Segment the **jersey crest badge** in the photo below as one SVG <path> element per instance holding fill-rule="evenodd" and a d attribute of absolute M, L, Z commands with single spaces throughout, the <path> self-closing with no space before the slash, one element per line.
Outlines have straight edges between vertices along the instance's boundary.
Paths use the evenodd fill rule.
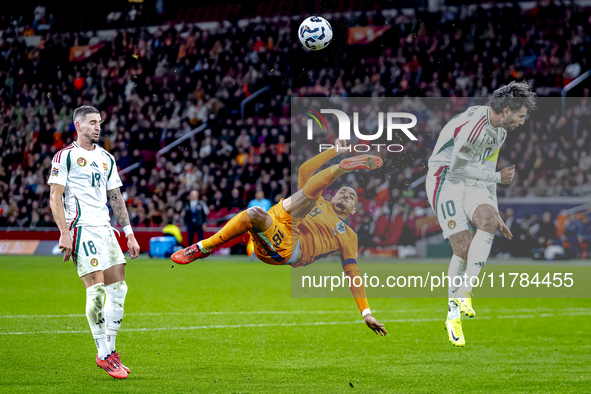
<path fill-rule="evenodd" d="M 85 159 L 81 157 L 77 160 L 77 164 L 81 167 L 85 167 L 87 164 L 87 163 L 86 159 Z"/>
<path fill-rule="evenodd" d="M 109 171 L 108 170 L 108 166 L 107 163 L 103 162 L 103 167 L 105 172 Z"/>
<path fill-rule="evenodd" d="M 90 261 L 90 265 L 93 267 L 99 266 L 98 265 L 98 259 L 94 258 L 93 257 Z"/>
<path fill-rule="evenodd" d="M 337 223 L 336 229 L 339 234 L 343 234 L 347 231 L 346 230 L 345 224 L 341 221 L 342 222 Z"/>
<path fill-rule="evenodd" d="M 455 229 L 456 225 L 456 222 L 454 220 L 450 220 L 448 223 L 448 228 L 452 230 Z"/>
<path fill-rule="evenodd" d="M 471 149 L 468 146 L 464 145 L 460 148 L 459 152 L 468 154 L 469 153 Z"/>
<path fill-rule="evenodd" d="M 52 169 L 51 176 L 58 176 L 59 173 L 59 169 L 54 167 Z"/>

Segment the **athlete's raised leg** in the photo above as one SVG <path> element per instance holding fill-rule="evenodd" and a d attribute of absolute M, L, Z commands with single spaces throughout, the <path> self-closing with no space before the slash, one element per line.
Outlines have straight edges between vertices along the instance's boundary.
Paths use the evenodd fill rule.
<path fill-rule="evenodd" d="M 295 193 L 288 199 L 284 200 L 283 205 L 284 209 L 294 218 L 304 218 L 313 208 L 317 199 L 321 196 L 323 191 L 335 181 L 340 176 L 354 170 L 365 169 L 375 169 L 380 168 L 383 164 L 382 159 L 378 157 L 369 155 L 363 155 L 344 159 L 337 165 L 332 166 L 312 176 L 305 184 L 302 189 Z"/>
<path fill-rule="evenodd" d="M 266 231 L 272 224 L 273 220 L 269 214 L 259 207 L 253 207 L 239 213 L 230 220 L 222 229 L 212 236 L 173 254 L 170 259 L 179 264 L 187 264 L 198 259 L 208 257 L 213 249 L 222 245 L 229 241 L 250 231 L 258 233 Z"/>
<path fill-rule="evenodd" d="M 294 218 L 304 218 L 312 209 L 316 203 L 316 200 L 321 196 L 323 191 L 335 181 L 340 176 L 350 171 L 340 169 L 338 165 L 334 165 L 312 176 L 304 186 L 303 189 L 296 192 L 289 198 L 283 201 L 283 208 Z"/>

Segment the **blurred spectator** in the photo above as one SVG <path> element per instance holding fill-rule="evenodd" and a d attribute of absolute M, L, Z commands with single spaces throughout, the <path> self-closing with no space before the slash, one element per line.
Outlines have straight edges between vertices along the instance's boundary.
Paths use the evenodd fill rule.
<path fill-rule="evenodd" d="M 251 200 L 249 203 L 247 208 L 256 207 L 260 207 L 266 211 L 267 211 L 271 208 L 272 204 L 271 204 L 270 200 L 266 199 L 263 191 L 261 190 L 260 190 L 255 193 L 255 199 Z"/>
<path fill-rule="evenodd" d="M 358 243 L 362 249 L 366 247 L 370 247 L 374 245 L 372 240 L 375 229 L 375 224 L 372 220 L 371 216 L 366 214 L 363 217 L 362 221 L 355 231 L 356 231 L 358 239 Z"/>
<path fill-rule="evenodd" d="M 574 255 L 574 256 L 578 255 L 581 251 L 581 245 L 580 241 L 582 241 L 581 237 L 584 230 L 584 226 L 583 222 L 581 222 L 576 214 L 572 214 L 568 216 L 567 221 L 565 225 L 564 236 L 565 237 L 564 241 L 568 244 Z"/>
<path fill-rule="evenodd" d="M 535 235 L 537 238 L 537 244 L 541 247 L 547 246 L 548 242 L 557 239 L 556 227 L 553 220 L 550 212 L 545 212 L 542 216 L 542 221 L 539 226 L 539 229 Z"/>
<path fill-rule="evenodd" d="M 187 230 L 188 236 L 188 245 L 192 245 L 194 240 L 195 233 L 196 233 L 199 241 L 204 239 L 203 229 L 207 220 L 207 215 L 209 215 L 209 209 L 204 201 L 199 199 L 199 192 L 196 190 L 192 190 L 189 194 L 189 201 L 184 204 L 182 209 L 182 213 Z"/>
<path fill-rule="evenodd" d="M 519 220 L 515 218 L 513 209 L 509 208 L 504 212 L 500 213 L 506 225 L 514 237 L 510 240 L 506 238 L 497 230 L 495 236 L 499 257 L 506 259 L 513 257 L 525 257 L 530 255 L 530 249 L 529 240 Z"/>

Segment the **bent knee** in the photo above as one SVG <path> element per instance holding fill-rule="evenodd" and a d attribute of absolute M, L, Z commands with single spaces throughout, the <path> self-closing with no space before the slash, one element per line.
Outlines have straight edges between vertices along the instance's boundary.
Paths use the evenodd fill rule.
<path fill-rule="evenodd" d="M 266 211 L 262 208 L 257 206 L 258 207 L 252 207 L 247 209 L 247 213 L 252 222 L 257 221 L 263 220 L 265 216 L 269 216 Z"/>
<path fill-rule="evenodd" d="M 264 231 L 271 226 L 273 221 L 271 217 L 265 210 L 260 207 L 254 207 L 247 209 L 247 213 L 253 225 L 253 229 L 259 232 Z"/>
<path fill-rule="evenodd" d="M 493 234 L 498 226 L 498 222 L 497 218 L 488 218 L 483 221 L 483 222 L 481 226 L 477 226 L 479 230 L 482 230 Z"/>
<path fill-rule="evenodd" d="M 473 221 L 478 229 L 486 232 L 494 233 L 498 225 L 498 218 L 496 210 L 492 206 L 487 204 L 479 205 L 473 216 Z"/>

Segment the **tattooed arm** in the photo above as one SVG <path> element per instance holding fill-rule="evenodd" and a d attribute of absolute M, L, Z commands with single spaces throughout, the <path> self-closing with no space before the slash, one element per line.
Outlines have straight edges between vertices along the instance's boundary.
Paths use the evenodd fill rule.
<path fill-rule="evenodd" d="M 138 257 L 140 249 L 136 239 L 131 229 L 129 217 L 126 205 L 119 188 L 116 188 L 111 190 L 107 191 L 108 198 L 115 217 L 124 230 L 128 239 L 129 254 L 132 260 Z"/>
<path fill-rule="evenodd" d="M 129 215 L 128 214 L 126 205 L 123 199 L 119 187 L 111 190 L 110 189 L 107 193 L 110 203 L 112 209 L 115 217 L 119 224 L 123 227 L 130 225 Z"/>

